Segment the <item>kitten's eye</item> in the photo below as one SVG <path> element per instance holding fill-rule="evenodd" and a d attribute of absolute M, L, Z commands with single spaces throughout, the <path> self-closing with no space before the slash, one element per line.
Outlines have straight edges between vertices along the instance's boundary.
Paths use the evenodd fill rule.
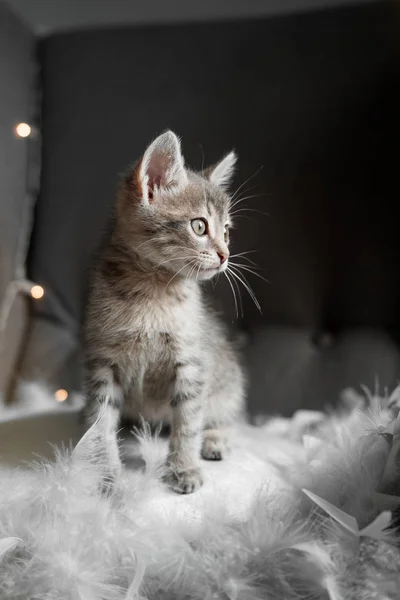
<path fill-rule="evenodd" d="M 224 229 L 224 241 L 227 243 L 229 239 L 229 227 L 227 224 Z"/>
<path fill-rule="evenodd" d="M 207 224 L 205 220 L 201 219 L 195 219 L 191 221 L 191 226 L 196 235 L 201 236 L 205 235 L 207 230 Z"/>

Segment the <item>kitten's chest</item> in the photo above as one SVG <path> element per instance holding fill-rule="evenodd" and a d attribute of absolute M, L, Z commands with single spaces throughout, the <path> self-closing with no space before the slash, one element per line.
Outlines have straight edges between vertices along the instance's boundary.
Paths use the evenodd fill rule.
<path fill-rule="evenodd" d="M 157 408 L 165 405 L 166 400 L 170 397 L 171 390 L 174 383 L 178 364 L 200 356 L 202 349 L 198 334 L 201 327 L 199 308 L 196 302 L 188 300 L 177 304 L 159 306 L 155 303 L 149 304 L 143 312 L 141 316 L 139 329 L 135 319 L 133 325 L 133 338 L 137 342 L 133 345 L 130 360 L 130 366 L 132 375 L 128 405 L 140 405 L 142 411 L 144 406 L 157 412 L 147 415 L 148 418 L 158 415 Z"/>
<path fill-rule="evenodd" d="M 174 378 L 177 363 L 199 357 L 202 352 L 201 334 L 202 328 L 201 310 L 196 301 L 188 301 L 166 306 L 158 306 L 154 303 L 146 307 L 139 321 L 139 327 L 135 319 L 133 326 L 133 339 L 137 341 L 134 345 L 132 358 L 140 374 L 139 378 L 149 386 L 150 382 L 162 379 L 166 384 Z"/>
<path fill-rule="evenodd" d="M 127 315 L 128 325 L 134 332 L 140 332 L 144 337 L 157 338 L 160 334 L 174 338 L 177 342 L 196 338 L 198 331 L 202 328 L 203 310 L 200 294 L 197 290 L 189 290 L 182 294 L 160 295 L 156 294 L 145 296 L 129 310 Z"/>
<path fill-rule="evenodd" d="M 109 324 L 102 328 L 104 332 L 109 332 L 110 344 L 119 363 L 127 373 L 134 373 L 136 377 L 144 377 L 146 373 L 152 375 L 169 372 L 182 357 L 188 354 L 196 355 L 200 352 L 202 331 L 203 309 L 200 294 L 190 291 L 183 297 L 162 299 L 148 295 L 139 298 L 132 306 L 124 305 L 122 314 L 117 310 L 109 315 Z"/>

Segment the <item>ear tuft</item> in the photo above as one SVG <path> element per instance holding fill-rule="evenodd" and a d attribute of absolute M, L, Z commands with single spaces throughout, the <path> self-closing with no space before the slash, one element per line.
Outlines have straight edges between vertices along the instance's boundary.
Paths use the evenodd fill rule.
<path fill-rule="evenodd" d="M 216 165 L 207 171 L 207 175 L 210 182 L 216 185 L 224 188 L 228 186 L 233 175 L 235 168 L 237 157 L 234 151 L 232 151 L 227 155 Z"/>
<path fill-rule="evenodd" d="M 187 181 L 187 177 L 184 165 L 184 160 L 181 151 L 179 138 L 171 131 L 167 131 L 154 140 L 147 149 L 144 154 L 138 170 L 138 181 L 143 202 L 147 204 L 151 202 L 161 193 L 183 187 Z"/>

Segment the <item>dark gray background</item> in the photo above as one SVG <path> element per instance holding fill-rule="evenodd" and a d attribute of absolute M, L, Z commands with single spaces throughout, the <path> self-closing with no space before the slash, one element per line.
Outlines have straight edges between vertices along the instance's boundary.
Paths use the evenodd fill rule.
<path fill-rule="evenodd" d="M 247 187 L 256 186 L 249 193 L 268 194 L 248 201 L 250 206 L 269 213 L 268 217 L 253 212 L 247 215 L 255 220 L 242 219 L 235 240 L 234 250 L 260 249 L 258 260 L 271 284 L 252 278 L 252 283 L 269 323 L 333 329 L 364 324 L 397 328 L 400 285 L 398 226 L 400 212 L 397 189 L 399 122 L 399 21 L 388 5 L 381 5 L 246 22 L 85 32 L 52 37 L 41 44 L 43 72 L 43 176 L 30 262 L 33 278 L 51 289 L 78 322 L 82 318 L 83 292 L 89 258 L 98 241 L 113 199 L 118 174 L 141 153 L 149 141 L 168 126 L 182 136 L 185 156 L 190 165 L 201 168 L 202 146 L 206 163 L 211 163 L 233 146 L 239 153 L 238 185 L 262 167 Z M 246 327 L 251 327 L 262 320 L 244 294 Z"/>
<path fill-rule="evenodd" d="M 235 186 L 242 183 L 263 165 L 263 169 L 245 186 L 260 197 L 249 200 L 249 206 L 270 214 L 248 213 L 253 220 L 243 219 L 234 238 L 234 250 L 258 249 L 256 259 L 271 284 L 249 277 L 264 310 L 261 317 L 243 291 L 244 317 L 240 324 L 251 337 L 246 353 L 251 371 L 251 397 L 258 409 L 290 412 L 298 406 L 316 406 L 336 400 L 342 387 L 362 383 L 373 386 L 376 374 L 382 384 L 393 386 L 400 372 L 396 341 L 399 333 L 400 258 L 397 148 L 399 136 L 399 11 L 397 2 L 382 2 L 355 7 L 244 21 L 80 31 L 51 36 L 40 43 L 43 92 L 43 173 L 29 260 L 30 276 L 46 287 L 46 296 L 39 308 L 26 354 L 28 364 L 39 364 L 46 377 L 58 361 L 57 387 L 70 387 L 83 311 L 88 264 L 112 205 L 118 173 L 140 154 L 152 138 L 169 126 L 183 137 L 185 157 L 193 167 L 201 167 L 202 149 L 208 164 L 234 146 L 240 157 Z M 216 289 L 228 317 L 233 317 L 233 302 L 223 282 Z"/>
<path fill-rule="evenodd" d="M 211 21 L 219 19 L 243 18 L 269 16 L 275 14 L 283 14 L 329 7 L 362 3 L 362 0 L 199 0 L 7 0 L 11 5 L 38 35 L 46 35 L 71 30 L 116 26 L 137 25 L 153 23 L 185 23 L 193 21 Z"/>

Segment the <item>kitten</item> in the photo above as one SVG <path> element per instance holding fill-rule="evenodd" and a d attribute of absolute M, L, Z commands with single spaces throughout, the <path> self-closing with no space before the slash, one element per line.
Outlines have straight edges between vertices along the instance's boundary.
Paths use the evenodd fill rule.
<path fill-rule="evenodd" d="M 220 460 L 227 450 L 227 432 L 244 409 L 244 377 L 233 344 L 229 341 L 223 326 L 203 300 L 200 283 L 226 270 L 229 257 L 230 200 L 225 188 L 233 172 L 236 156 L 232 151 L 215 166 L 200 174 L 186 169 L 177 136 L 169 130 L 152 142 L 137 165 L 127 175 L 118 194 L 112 231 L 103 247 L 94 270 L 85 326 L 85 376 L 84 387 L 87 399 L 86 416 L 89 424 L 95 421 L 103 407 L 105 412 L 102 422 L 106 428 L 107 452 L 111 467 L 110 478 L 117 476 L 120 468 L 116 431 L 121 417 L 142 417 L 147 420 L 171 423 L 171 433 L 164 479 L 175 492 L 191 493 L 204 483 L 198 459 Z"/>

